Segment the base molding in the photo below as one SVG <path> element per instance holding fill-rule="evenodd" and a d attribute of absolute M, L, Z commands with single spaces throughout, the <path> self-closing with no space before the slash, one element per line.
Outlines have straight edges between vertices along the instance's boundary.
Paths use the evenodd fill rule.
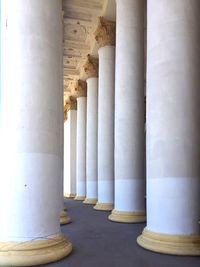
<path fill-rule="evenodd" d="M 149 250 L 160 253 L 175 255 L 196 256 L 200 256 L 200 236 L 196 235 L 175 235 L 161 234 L 150 231 L 146 228 L 143 231 L 142 235 L 140 235 L 137 239 L 137 243 L 142 247 L 148 250 Z"/>
<path fill-rule="evenodd" d="M 60 234 L 47 238 L 43 240 L 34 240 L 23 242 L 0 242 L 0 266 L 33 266 L 38 265 L 45 264 L 57 261 L 67 256 L 72 250 L 72 244 L 67 240 L 63 234 Z"/>
<path fill-rule="evenodd" d="M 76 195 L 76 198 L 75 196 L 74 200 L 83 201 L 85 200 L 85 196 L 80 196 Z"/>
<path fill-rule="evenodd" d="M 95 210 L 106 211 L 111 211 L 112 210 L 114 206 L 113 203 L 100 203 L 98 201 L 94 207 Z"/>
<path fill-rule="evenodd" d="M 95 205 L 97 203 L 97 199 L 95 198 L 84 198 L 86 199 L 82 202 L 85 204 L 90 204 Z"/>
<path fill-rule="evenodd" d="M 112 215 L 109 215 L 108 219 L 114 222 L 127 223 L 142 223 L 146 222 L 146 213 L 144 211 L 138 212 L 131 212 L 123 211 L 113 210 L 111 214 Z"/>
<path fill-rule="evenodd" d="M 65 193 L 64 196 L 66 198 L 75 198 L 76 196 L 76 194 L 73 194 L 69 193 L 71 194 Z"/>
<path fill-rule="evenodd" d="M 68 214 L 66 210 L 63 210 L 60 215 L 60 224 L 63 225 L 70 223 L 71 223 L 71 219 Z"/>

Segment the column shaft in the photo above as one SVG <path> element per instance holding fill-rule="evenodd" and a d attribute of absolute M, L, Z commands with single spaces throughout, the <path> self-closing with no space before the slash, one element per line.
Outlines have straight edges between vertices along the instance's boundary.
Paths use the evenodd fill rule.
<path fill-rule="evenodd" d="M 115 46 L 104 46 L 99 49 L 99 78 L 98 111 L 98 202 L 94 209 L 103 209 L 110 210 L 113 208 L 114 196 L 114 92 L 115 84 L 114 80 L 115 74 Z"/>
<path fill-rule="evenodd" d="M 86 199 L 83 203 L 90 204 L 96 204 L 97 198 L 97 142 L 98 112 L 98 78 L 94 77 L 87 79 L 87 132 L 86 137 L 87 135 L 87 142 L 86 140 L 87 145 L 86 156 L 87 157 L 86 164 L 86 176 L 87 182 Z"/>
<path fill-rule="evenodd" d="M 61 169 L 60 176 L 60 193 L 59 193 L 61 200 L 60 198 L 61 203 L 60 222 L 61 225 L 63 225 L 67 224 L 71 222 L 71 218 L 69 217 L 65 206 L 63 193 L 64 189 L 64 110 L 63 105 L 60 105 L 59 108 L 59 113 L 60 111 L 59 118 L 59 125 L 60 139 L 59 137 L 60 145 L 60 162 L 61 166 L 60 171 Z M 63 90 L 60 90 L 59 95 L 60 99 L 59 102 L 63 101 L 63 94 L 64 94 Z M 61 63 L 61 73 L 63 73 L 63 67 Z M 61 84 L 62 88 L 63 80 L 63 76 L 62 74 Z M 62 61 L 62 56 L 61 59 Z"/>
<path fill-rule="evenodd" d="M 76 200 L 84 200 L 86 195 L 86 117 L 87 101 L 87 97 L 77 97 L 77 149 L 77 153 L 76 174 L 76 178 L 77 176 L 76 185 Z"/>
<path fill-rule="evenodd" d="M 60 178 L 61 183 L 60 187 L 61 205 L 60 222 L 61 225 L 63 225 L 67 224 L 71 222 L 71 219 L 68 214 L 65 206 L 64 199 L 63 190 L 64 192 L 64 115 L 63 117 L 64 113 L 63 105 L 61 105 L 60 108 L 60 117 L 59 115 L 60 123 L 60 134 L 61 132 L 60 141 L 60 148 L 61 166 L 61 180 Z M 63 89 L 61 92 L 60 98 L 61 96 L 61 101 L 63 101 Z"/>
<path fill-rule="evenodd" d="M 64 131 L 65 138 L 64 143 L 64 196 L 67 197 L 75 197 L 76 193 L 76 138 L 77 130 L 76 132 L 77 124 L 77 111 L 75 110 L 69 110 L 68 113 L 68 118 L 64 126 L 65 130 Z"/>

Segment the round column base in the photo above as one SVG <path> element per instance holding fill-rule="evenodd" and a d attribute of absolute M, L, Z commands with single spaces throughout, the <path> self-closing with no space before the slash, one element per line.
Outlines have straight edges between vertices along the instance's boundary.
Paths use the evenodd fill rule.
<path fill-rule="evenodd" d="M 190 235 L 175 235 L 161 234 L 153 232 L 150 231 L 145 228 L 143 231 L 142 235 L 140 235 L 137 239 L 137 243 L 142 247 L 148 250 L 149 250 L 160 253 L 167 254 L 175 255 L 196 256 L 200 256 L 200 236 L 194 235 L 188 236 Z"/>
<path fill-rule="evenodd" d="M 75 196 L 74 200 L 83 201 L 85 200 L 85 196 L 77 196 L 76 194 L 76 198 Z"/>
<path fill-rule="evenodd" d="M 111 203 L 101 203 L 97 202 L 97 203 L 94 207 L 95 210 L 106 211 L 111 211 L 113 208 L 115 206 Z"/>
<path fill-rule="evenodd" d="M 38 265 L 45 264 L 57 261 L 67 256 L 72 250 L 72 244 L 67 240 L 63 234 L 58 234 L 58 235 L 47 238 L 45 236 L 44 240 L 34 240 L 23 242 L 0 242 L 0 266 L 33 266 Z"/>
<path fill-rule="evenodd" d="M 68 193 L 64 194 L 64 197 L 67 198 L 75 198 L 76 195 L 74 194 L 66 194 Z"/>
<path fill-rule="evenodd" d="M 121 211 L 113 210 L 111 214 L 108 218 L 112 221 L 114 222 L 127 223 L 142 223 L 146 222 L 146 216 L 145 212 L 141 211 L 142 212 L 133 212 Z"/>
<path fill-rule="evenodd" d="M 63 225 L 70 223 L 71 223 L 71 218 L 70 218 L 65 210 L 63 210 L 60 215 L 60 224 Z"/>
<path fill-rule="evenodd" d="M 97 203 L 97 199 L 95 198 L 87 198 L 82 202 L 85 204 L 90 204 L 95 205 Z"/>

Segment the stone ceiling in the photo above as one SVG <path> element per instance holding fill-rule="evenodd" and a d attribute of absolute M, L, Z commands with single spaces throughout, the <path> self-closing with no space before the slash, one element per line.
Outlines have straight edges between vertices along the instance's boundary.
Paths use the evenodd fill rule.
<path fill-rule="evenodd" d="M 75 98 L 75 94 L 73 91 L 74 83 L 79 79 L 83 79 L 81 71 L 82 67 L 86 60 L 88 54 L 95 56 L 97 56 L 97 50 L 98 48 L 94 38 L 94 32 L 97 25 L 99 15 L 100 16 L 106 16 L 108 19 L 115 20 L 115 0 L 63 0 L 64 21 L 64 45 L 63 54 L 64 76 L 64 103 L 69 102 L 69 97 Z"/>

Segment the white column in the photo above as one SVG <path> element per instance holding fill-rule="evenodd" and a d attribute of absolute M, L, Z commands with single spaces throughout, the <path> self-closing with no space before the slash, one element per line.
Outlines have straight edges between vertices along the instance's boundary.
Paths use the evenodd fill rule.
<path fill-rule="evenodd" d="M 62 226 L 71 222 L 71 218 L 68 215 L 67 210 L 65 206 L 64 199 L 63 190 L 64 192 L 64 112 L 63 105 L 60 105 L 60 117 L 59 115 L 60 123 L 60 134 L 61 132 L 60 139 L 60 148 L 61 166 L 61 180 L 60 178 L 61 184 L 60 188 L 61 204 L 60 222 L 60 223 Z M 61 99 L 62 103 L 63 101 L 63 90 L 62 90 L 60 95 Z M 63 67 L 62 68 L 63 70 Z"/>
<path fill-rule="evenodd" d="M 71 198 L 75 197 L 76 193 L 76 137 L 77 131 L 76 133 L 77 123 L 77 110 L 70 109 L 68 112 L 68 118 L 64 125 L 64 134 L 65 138 L 64 139 L 64 196 L 70 198 Z"/>
<path fill-rule="evenodd" d="M 64 109 L 63 105 L 60 105 L 59 108 L 60 115 L 59 116 L 59 130 L 60 136 L 59 140 L 60 152 L 60 160 L 61 168 L 60 176 L 61 174 L 60 183 L 60 191 L 61 205 L 60 220 L 60 224 L 63 225 L 67 224 L 71 222 L 71 218 L 69 217 L 65 206 L 64 199 L 63 190 L 64 192 Z M 64 91 L 62 90 L 60 90 L 59 94 L 60 100 L 58 101 L 63 102 L 63 97 Z M 63 76 L 63 66 L 61 63 L 61 68 L 62 78 Z M 61 80 L 61 85 L 63 88 L 63 77 Z M 62 58 L 61 59 L 62 61 Z"/>
<path fill-rule="evenodd" d="M 99 55 L 99 82 L 98 105 L 98 201 L 94 208 L 97 210 L 112 210 L 113 206 L 114 198 L 114 100 L 115 78 L 115 48 L 113 44 L 114 40 L 104 43 L 98 51 Z M 112 27 L 107 33 L 107 34 L 112 33 L 111 30 L 114 32 L 115 23 L 111 23 Z M 105 38 L 110 38 L 106 35 Z"/>
<path fill-rule="evenodd" d="M 144 133 L 144 0 L 117 0 L 116 46 L 116 65 L 115 88 L 115 196 L 114 209 L 109 217 L 110 220 L 119 222 L 132 223 L 144 222 L 146 218 L 145 215 L 145 190 L 144 149 L 145 151 L 144 142 L 145 138 Z"/>
<path fill-rule="evenodd" d="M 76 195 L 75 199 L 78 200 L 84 200 L 86 196 L 86 117 L 87 101 L 87 97 L 83 96 L 77 98 L 77 148 L 77 152 L 76 173 Z"/>
<path fill-rule="evenodd" d="M 98 110 L 98 78 L 92 77 L 94 78 L 88 78 L 87 81 L 87 142 L 86 140 L 87 148 L 86 153 L 87 157 L 86 164 L 86 178 L 87 182 L 86 189 L 86 198 L 84 202 L 84 203 L 89 204 L 96 204 L 97 200 L 97 142 Z"/>
<path fill-rule="evenodd" d="M 87 60 L 83 67 L 86 76 L 87 86 L 87 113 L 86 148 L 86 198 L 84 202 L 86 204 L 96 204 L 98 195 L 97 194 L 97 181 L 98 183 L 97 177 L 98 173 L 97 172 L 97 142 L 98 134 L 97 136 L 98 122 L 98 65 L 98 59 L 88 55 Z"/>
<path fill-rule="evenodd" d="M 199 88 L 200 82 L 200 37 L 199 33 L 200 25 L 200 0 L 191 1 L 185 0 L 167 1 L 149 0 L 147 8 L 148 12 L 147 45 L 147 156 L 147 226 L 137 241 L 143 247 L 157 252 L 181 255 L 200 255 L 200 228 L 198 222 L 200 215 L 200 170 L 199 166 L 200 144 L 200 119 L 199 106 L 200 92 Z"/>
<path fill-rule="evenodd" d="M 71 176 L 70 178 L 71 171 L 70 164 L 71 160 L 70 153 L 70 142 L 71 138 L 70 131 L 70 126 L 69 114 L 68 116 L 69 112 L 68 110 L 67 119 L 64 124 L 64 197 L 70 197 L 71 185 Z"/>
<path fill-rule="evenodd" d="M 69 254 L 72 248 L 70 244 L 60 232 L 60 215 L 61 205 L 60 186 L 61 182 L 60 131 L 60 106 L 63 102 L 60 96 L 62 91 L 62 35 L 61 2 L 52 0 L 35 0 L 25 1 L 19 0 L 13 1 L 7 0 L 5 5 L 6 19 L 6 52 L 4 65 L 5 71 L 5 81 L 2 91 L 2 111 L 1 154 L 1 161 L 5 164 L 1 164 L 0 175 L 4 178 L 0 180 L 0 211 L 2 218 L 0 225 L 0 266 L 30 266 L 48 263 L 58 260 Z"/>

